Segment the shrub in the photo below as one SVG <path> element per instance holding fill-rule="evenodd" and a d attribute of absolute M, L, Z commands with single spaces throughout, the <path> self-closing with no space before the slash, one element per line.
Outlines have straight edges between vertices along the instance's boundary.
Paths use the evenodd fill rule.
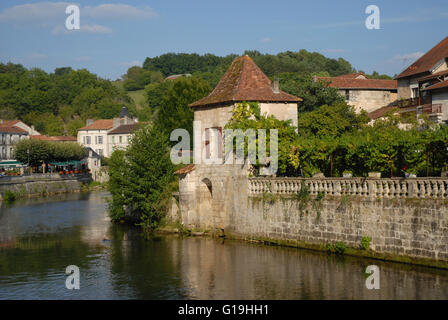
<path fill-rule="evenodd" d="M 363 236 L 365 237 L 362 237 L 361 242 L 361 248 L 364 250 L 368 250 L 370 246 L 371 240 L 371 238 L 367 236 Z"/>
<path fill-rule="evenodd" d="M 15 201 L 16 199 L 16 194 L 9 190 L 6 190 L 3 197 L 5 203 L 11 203 Z"/>

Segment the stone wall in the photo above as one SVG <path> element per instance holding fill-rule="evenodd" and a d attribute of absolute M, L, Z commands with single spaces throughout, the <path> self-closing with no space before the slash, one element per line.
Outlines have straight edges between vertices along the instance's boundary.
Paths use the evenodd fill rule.
<path fill-rule="evenodd" d="M 227 178 L 225 173 L 219 179 L 208 165 L 208 173 L 205 167 L 181 177 L 179 203 L 181 221 L 185 227 L 193 229 L 224 229 L 225 234 L 232 237 L 269 241 L 308 248 L 324 250 L 328 244 L 342 243 L 351 249 L 363 252 L 360 248 L 362 237 L 371 237 L 370 250 L 365 250 L 363 255 L 384 259 L 439 266 L 448 268 L 448 178 L 386 179 L 352 178 L 314 178 L 310 179 L 284 178 L 242 178 L 243 174 L 235 174 L 233 178 Z M 200 195 L 200 186 L 205 176 L 212 181 L 213 190 L 210 194 L 210 207 L 205 207 Z M 220 217 L 219 224 L 215 218 Z"/>
<path fill-rule="evenodd" d="M 246 238 L 278 240 L 300 245 L 313 244 L 321 247 L 341 241 L 348 247 L 359 248 L 363 237 L 371 237 L 370 249 L 377 253 L 399 260 L 399 256 L 406 257 L 406 261 L 419 263 L 427 259 L 444 263 L 448 266 L 448 206 L 446 200 L 448 196 L 448 179 L 306 179 L 303 183 L 298 179 L 289 179 L 249 179 L 249 195 L 246 208 L 234 214 L 229 231 L 234 234 Z M 305 184 L 307 192 L 298 195 Z M 271 190 L 260 188 L 260 182 Z"/>
<path fill-rule="evenodd" d="M 397 92 L 389 90 L 358 90 L 350 89 L 349 92 L 350 99 L 346 101 L 349 105 L 353 105 L 358 112 L 362 110 L 369 112 L 371 112 L 381 107 L 386 106 L 393 102 L 397 100 Z M 345 97 L 345 90 L 340 90 L 339 93 Z"/>
<path fill-rule="evenodd" d="M 0 200 L 2 200 L 6 190 L 13 192 L 20 197 L 28 197 L 64 193 L 77 192 L 81 191 L 82 185 L 83 183 L 87 183 L 91 181 L 91 177 L 88 175 L 61 176 L 58 174 L 34 174 L 34 175 L 18 177 L 0 177 Z"/>

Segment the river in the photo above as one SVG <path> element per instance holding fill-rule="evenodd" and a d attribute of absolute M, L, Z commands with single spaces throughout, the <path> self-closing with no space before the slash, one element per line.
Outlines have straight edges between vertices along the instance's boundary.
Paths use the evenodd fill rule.
<path fill-rule="evenodd" d="M 253 244 L 237 241 L 196 237 L 159 236 L 146 241 L 136 229 L 110 223 L 107 212 L 106 193 L 95 192 L 86 194 L 73 194 L 44 198 L 23 200 L 8 206 L 3 205 L 0 209 L 0 299 L 448 299 L 448 271 L 402 264 L 330 255 L 311 251 Z M 380 270 L 380 289 L 367 290 L 364 270 L 369 265 L 377 265 Z M 68 290 L 65 285 L 66 279 L 65 269 L 69 265 L 77 265 L 80 271 L 80 290 Z"/>

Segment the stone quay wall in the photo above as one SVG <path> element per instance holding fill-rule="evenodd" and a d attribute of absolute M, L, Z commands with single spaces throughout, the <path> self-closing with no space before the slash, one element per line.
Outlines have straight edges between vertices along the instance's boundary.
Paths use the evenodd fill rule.
<path fill-rule="evenodd" d="M 91 182 L 92 180 L 90 175 L 76 175 L 62 176 L 58 174 L 51 174 L 35 174 L 27 176 L 11 177 L 0 177 L 0 200 L 3 200 L 4 194 L 8 190 L 14 193 L 20 197 L 30 197 L 64 193 L 79 192 L 82 188 L 82 184 Z"/>
<path fill-rule="evenodd" d="M 339 242 L 368 256 L 386 259 L 448 268 L 448 178 L 387 179 L 351 178 L 313 178 L 309 179 L 291 178 L 248 178 L 248 189 L 247 206 L 233 212 L 226 230 L 239 238 L 261 240 L 324 250 L 330 245 L 334 245 Z M 361 240 L 368 237 L 371 239 L 369 249 L 361 249 Z"/>

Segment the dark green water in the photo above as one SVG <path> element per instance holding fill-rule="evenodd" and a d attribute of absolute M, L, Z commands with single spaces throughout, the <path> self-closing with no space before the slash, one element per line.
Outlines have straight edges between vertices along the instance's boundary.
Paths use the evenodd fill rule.
<path fill-rule="evenodd" d="M 151 240 L 144 240 L 137 230 L 109 224 L 104 193 L 90 193 L 23 201 L 0 209 L 0 299 L 448 299 L 448 271 L 345 257 L 338 257 L 302 250 L 254 245 L 243 242 L 217 240 L 206 238 L 182 238 L 174 236 L 157 237 Z M 365 285 L 364 269 L 372 263 L 380 267 L 380 290 L 368 290 Z M 68 290 L 65 286 L 65 268 L 69 265 L 77 265 L 80 270 L 80 290 Z"/>

